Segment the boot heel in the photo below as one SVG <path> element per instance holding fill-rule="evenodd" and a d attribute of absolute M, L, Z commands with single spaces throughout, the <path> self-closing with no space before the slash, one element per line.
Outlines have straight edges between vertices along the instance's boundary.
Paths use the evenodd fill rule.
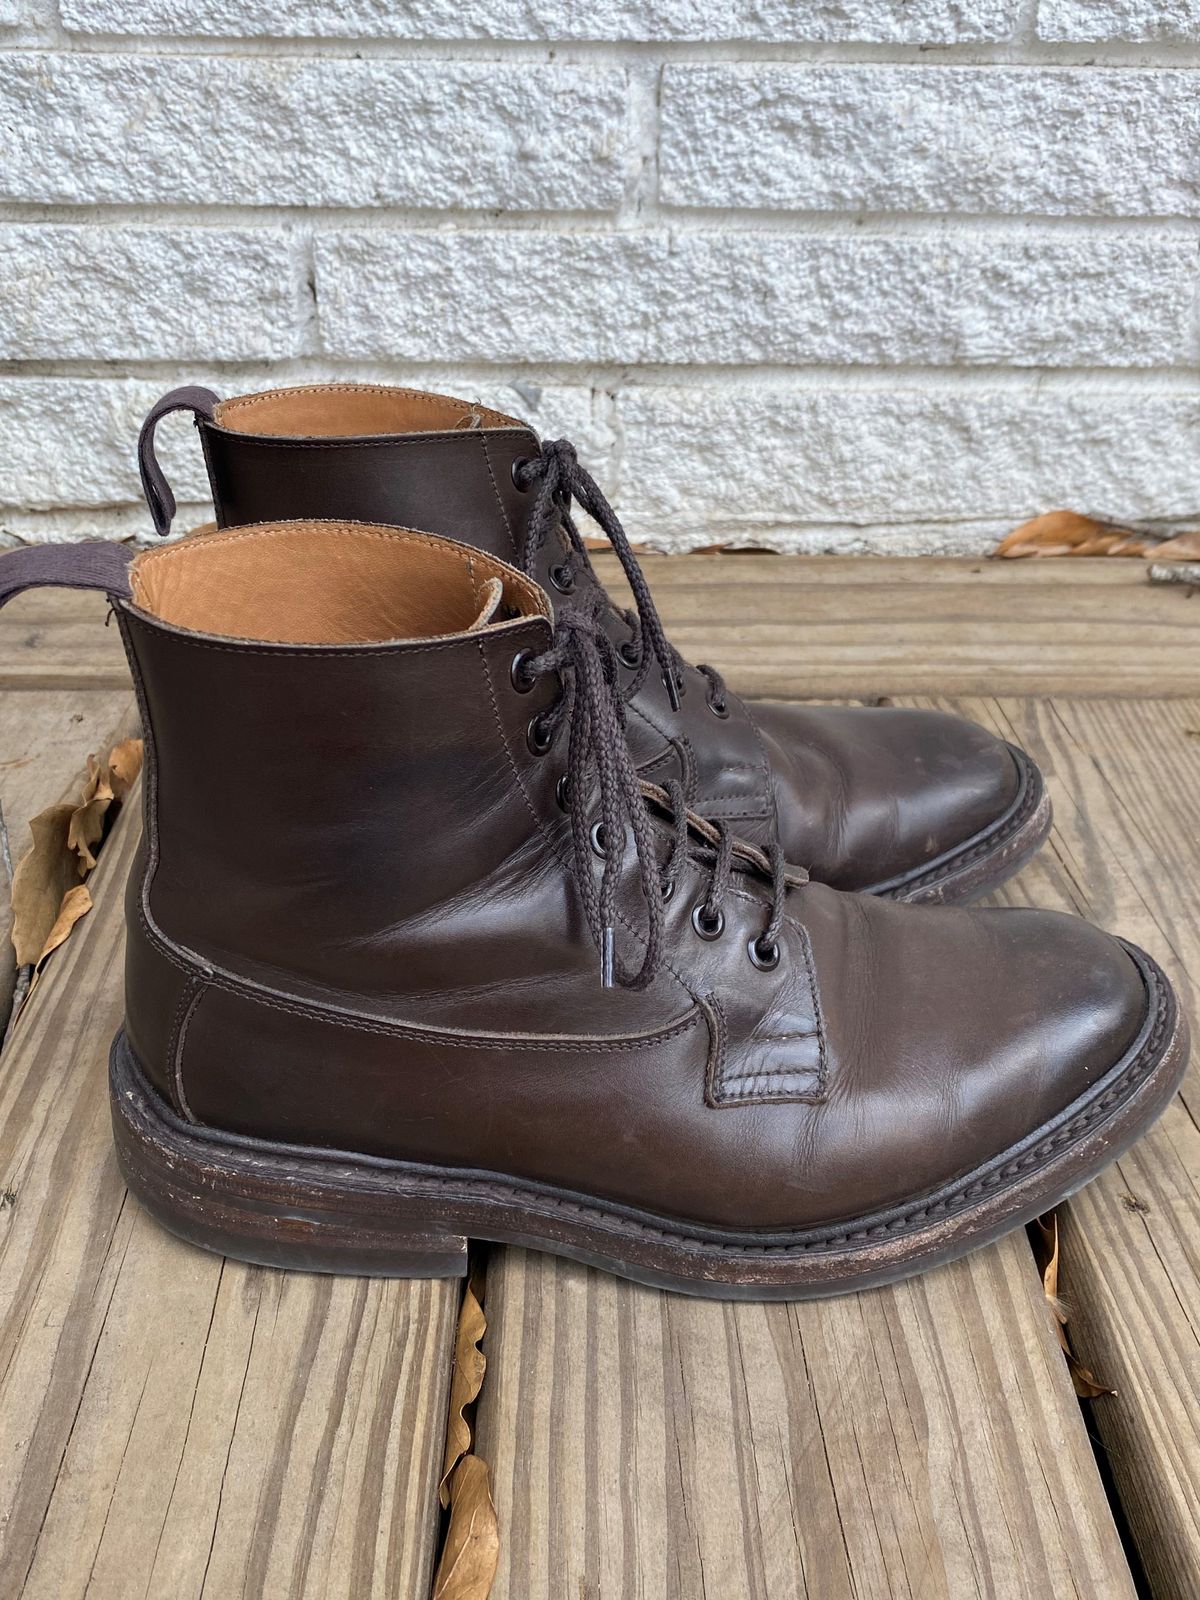
<path fill-rule="evenodd" d="M 180 1120 L 149 1085 L 122 1032 L 115 1037 L 110 1056 L 110 1100 L 118 1165 L 130 1190 L 161 1225 L 192 1244 L 251 1263 L 294 1270 L 404 1278 L 461 1278 L 467 1271 L 467 1240 L 428 1215 L 428 1206 L 381 1180 L 381 1172 L 321 1153 L 283 1148 L 235 1135 L 215 1135 Z"/>

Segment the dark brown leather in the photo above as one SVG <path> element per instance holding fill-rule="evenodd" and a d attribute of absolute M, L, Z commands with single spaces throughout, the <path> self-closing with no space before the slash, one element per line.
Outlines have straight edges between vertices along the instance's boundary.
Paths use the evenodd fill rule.
<path fill-rule="evenodd" d="M 212 390 L 193 385 L 174 390 L 163 396 L 151 409 L 144 420 L 139 434 L 137 456 L 142 487 L 156 532 L 160 537 L 168 533 L 176 511 L 176 499 L 158 462 L 155 448 L 155 438 L 158 422 L 164 417 L 177 411 L 190 411 L 194 418 L 211 417 L 218 397 Z"/>
<path fill-rule="evenodd" d="M 1144 981 L 1121 944 L 1075 919 L 1036 911 L 915 909 L 811 884 L 789 890 L 778 967 L 762 972 L 747 956 L 768 915 L 769 884 L 750 868 L 737 872 L 720 938 L 700 939 L 690 919 L 709 882 L 704 853 L 693 852 L 667 908 L 666 961 L 646 990 L 602 989 L 559 796 L 565 734 L 539 757 L 526 731 L 561 691 L 550 677 L 529 688 L 510 669 L 519 650 L 545 650 L 552 632 L 542 599 L 524 579 L 471 550 L 377 529 L 386 560 L 376 580 L 403 593 L 417 564 L 444 559 L 447 613 L 473 617 L 481 586 L 499 578 L 507 602 L 479 627 L 435 635 L 293 644 L 286 607 L 261 594 L 275 642 L 228 637 L 209 578 L 242 551 L 251 590 L 271 554 L 306 531 L 272 528 L 203 537 L 137 558 L 133 594 L 180 603 L 180 584 L 193 579 L 214 619 L 208 632 L 165 623 L 131 599 L 116 603 L 144 715 L 147 854 L 130 903 L 128 1034 L 148 1076 L 186 1118 L 242 1135 L 510 1174 L 708 1225 L 763 1230 L 859 1217 L 920 1195 L 1018 1144 L 1096 1082 L 1132 1042 L 1147 1012 Z M 620 892 L 621 937 L 636 945 L 645 920 L 636 873 L 625 873 Z M 345 615 L 329 585 L 358 582 L 353 569 L 332 560 L 312 578 Z M 171 562 L 172 584 L 159 585 L 153 566 Z"/>
<path fill-rule="evenodd" d="M 761 842 L 777 835 L 789 858 L 838 888 L 877 889 L 896 884 L 975 839 L 1016 803 L 1022 777 L 1009 747 L 971 722 L 934 712 L 744 702 L 730 693 L 727 717 L 714 715 L 705 677 L 685 664 L 683 701 L 676 713 L 656 672 L 630 702 L 630 731 L 634 753 L 648 779 L 680 778 L 697 813 L 731 823 L 742 836 Z M 531 499 L 514 484 L 514 465 L 537 454 L 540 442 L 528 426 L 465 402 L 385 387 L 330 384 L 227 399 L 198 419 L 218 521 L 223 527 L 290 518 L 347 518 L 419 528 L 469 542 L 521 567 Z M 567 548 L 560 537 L 543 548 L 532 574 L 557 600 L 551 574 Z M 614 642 L 629 638 L 627 626 L 615 611 L 608 622 Z M 590 568 L 579 572 L 575 597 L 598 582 Z M 346 431 L 355 425 L 373 430 L 356 436 Z"/>

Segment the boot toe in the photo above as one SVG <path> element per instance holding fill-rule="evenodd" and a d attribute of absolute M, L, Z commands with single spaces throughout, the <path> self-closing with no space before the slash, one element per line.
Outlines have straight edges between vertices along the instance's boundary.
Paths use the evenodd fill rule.
<path fill-rule="evenodd" d="M 809 918 L 831 1065 L 822 1120 L 820 1169 L 805 1174 L 809 1204 L 819 1191 L 827 1222 L 870 1216 L 936 1193 L 1021 1146 L 1089 1093 L 1132 1047 L 1147 1017 L 1148 993 L 1140 970 L 1124 944 L 1075 917 L 1031 909 L 918 909 L 818 890 L 825 903 Z"/>
<path fill-rule="evenodd" d="M 1141 973 L 1125 944 L 1081 919 L 1061 913 L 1021 909 L 996 909 L 974 913 L 993 953 L 994 992 L 1004 1000 L 988 1078 L 995 1072 L 1000 1090 L 1011 1094 L 1031 1129 L 1051 1119 L 1086 1092 L 1118 1062 L 1133 1043 L 1147 1015 L 1147 990 Z M 966 1089 L 976 1086 L 976 1074 L 967 1074 Z M 1014 1138 L 1029 1130 L 1013 1127 Z"/>
<path fill-rule="evenodd" d="M 953 857 L 975 845 L 1018 807 L 1032 777 L 1041 786 L 1033 762 L 977 724 L 945 712 L 889 707 L 816 708 L 767 705 L 754 707 L 776 778 L 783 842 L 790 857 L 809 867 L 820 880 L 840 888 L 902 894 L 908 880 L 937 864 L 952 871 Z"/>

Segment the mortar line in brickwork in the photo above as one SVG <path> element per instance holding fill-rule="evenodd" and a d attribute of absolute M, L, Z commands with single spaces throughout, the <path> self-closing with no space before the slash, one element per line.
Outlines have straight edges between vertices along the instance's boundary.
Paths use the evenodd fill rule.
<path fill-rule="evenodd" d="M 742 234 L 755 239 L 795 236 L 842 241 L 868 237 L 968 241 L 972 236 L 1009 237 L 1013 243 L 1036 243 L 1040 236 L 1092 240 L 1099 231 L 1153 241 L 1158 238 L 1200 239 L 1200 215 L 1087 215 L 788 210 L 685 207 L 655 201 L 653 212 L 627 216 L 611 211 L 458 211 L 433 208 L 344 208 L 305 206 L 262 207 L 225 204 L 55 203 L 0 200 L 0 226 L 159 228 L 175 236 L 180 228 L 224 230 L 240 227 L 254 234 L 312 228 L 315 239 L 342 232 L 403 232 L 423 236 L 493 236 L 505 234 L 589 234 L 618 239 L 692 234 L 723 238 Z"/>
<path fill-rule="evenodd" d="M 251 388 L 312 381 L 324 374 L 455 392 L 474 383 L 496 386 L 516 381 L 561 389 L 617 391 L 700 390 L 710 395 L 772 393 L 864 394 L 885 397 L 914 394 L 951 399 L 1001 393 L 1028 397 L 1051 393 L 1197 399 L 1195 364 L 1182 358 L 1178 366 L 1127 367 L 1067 366 L 1057 368 L 1004 365 L 965 367 L 876 363 L 784 366 L 656 363 L 648 364 L 493 361 L 481 360 L 431 363 L 380 356 L 357 358 L 324 353 L 270 361 L 241 360 L 221 362 L 184 354 L 174 358 L 92 360 L 0 359 L 0 378 L 174 384 L 186 373 L 190 382 L 211 380 L 217 386 Z"/>
<path fill-rule="evenodd" d="M 693 517 L 676 526 L 659 515 L 653 521 L 662 538 L 633 540 L 640 550 L 686 553 L 716 544 L 735 549 L 814 555 L 895 555 L 955 556 L 981 559 L 992 553 L 998 540 L 1022 519 L 1026 508 L 1015 506 L 1012 510 L 985 518 L 915 516 L 873 521 L 820 521 L 800 517 L 774 522 L 746 522 L 734 525 L 707 516 Z M 35 511 L 0 507 L 0 550 L 14 543 L 54 542 L 73 537 L 133 538 L 137 543 L 154 543 L 144 506 L 131 502 L 118 505 L 55 508 Z M 1198 507 L 1190 513 L 1152 519 L 1136 518 L 1166 534 L 1195 526 Z M 211 506 L 203 502 L 186 502 L 177 508 L 180 529 L 194 526 L 211 518 Z"/>
<path fill-rule="evenodd" d="M 360 60 L 566 66 L 591 64 L 618 68 L 649 58 L 668 64 L 735 66 L 743 64 L 957 66 L 1103 69 L 1120 66 L 1157 68 L 1200 66 L 1200 40 L 1088 41 L 1025 40 L 892 42 L 807 40 L 783 41 L 727 40 L 568 40 L 424 39 L 367 35 L 332 38 L 308 35 L 101 34 L 65 33 L 61 37 L 18 27 L 0 38 L 0 48 L 81 56 L 146 55 L 162 57 L 196 55 L 246 60 L 260 58 L 323 62 Z"/>

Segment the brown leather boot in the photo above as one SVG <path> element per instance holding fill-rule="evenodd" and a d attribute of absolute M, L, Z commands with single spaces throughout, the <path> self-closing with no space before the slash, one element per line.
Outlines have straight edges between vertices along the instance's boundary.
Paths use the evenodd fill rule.
<path fill-rule="evenodd" d="M 593 516 L 611 540 L 634 590 L 636 612 L 605 608 L 604 627 L 618 649 L 633 750 L 643 777 L 681 780 L 692 809 L 762 844 L 777 836 L 787 856 L 830 885 L 911 901 L 956 902 L 976 897 L 1014 873 L 1045 839 L 1051 811 L 1039 771 L 1027 755 L 962 718 L 917 709 L 824 707 L 741 701 L 712 668 L 688 666 L 666 642 L 652 598 L 618 521 L 566 441 L 541 444 L 528 425 L 466 402 L 394 388 L 333 384 L 290 389 L 222 401 L 205 389 L 174 390 L 153 409 L 143 433 L 141 457 L 148 498 L 160 533 L 169 526 L 173 503 L 153 457 L 153 431 L 159 416 L 182 407 L 196 412 L 219 525 L 228 526 L 284 518 L 333 517 L 410 526 L 466 540 L 522 568 L 556 599 L 586 604 L 601 588 L 570 517 L 571 500 Z"/>
<path fill-rule="evenodd" d="M 113 1116 L 119 1157 L 130 1187 L 167 1226 L 194 1242 L 254 1261 L 311 1269 L 408 1275 L 461 1273 L 468 1237 L 536 1245 L 654 1284 L 715 1296 L 797 1297 L 880 1284 L 958 1255 L 1050 1207 L 1120 1153 L 1167 1103 L 1185 1065 L 1186 1033 L 1170 988 L 1150 958 L 1076 919 L 1037 911 L 915 908 L 829 889 L 686 809 L 679 781 L 645 788 L 624 735 L 623 669 L 594 609 L 551 608 L 536 584 L 486 552 L 394 528 L 296 522 L 201 536 L 136 557 L 125 585 L 122 553 L 111 547 L 45 547 L 0 557 L 0 597 L 37 582 L 92 584 L 110 590 L 137 684 L 146 733 L 145 844 L 129 886 L 126 1025 L 112 1049 Z"/>

